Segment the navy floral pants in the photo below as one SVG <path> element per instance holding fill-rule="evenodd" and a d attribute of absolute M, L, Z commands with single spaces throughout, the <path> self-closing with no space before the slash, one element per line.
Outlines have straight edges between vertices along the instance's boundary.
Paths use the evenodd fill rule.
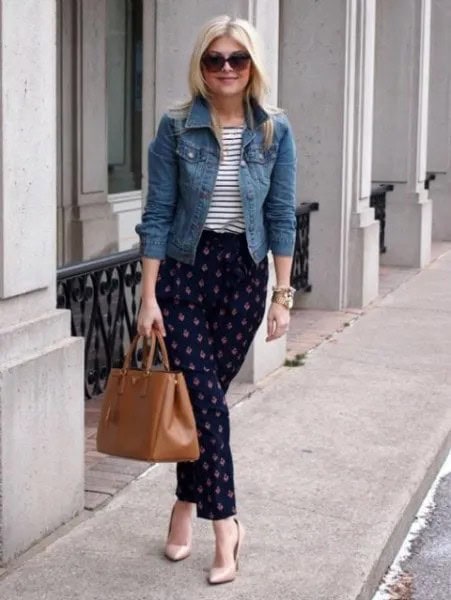
<path fill-rule="evenodd" d="M 225 395 L 230 383 L 239 370 L 264 315 L 268 274 L 267 258 L 256 265 L 249 254 L 245 234 L 220 233 L 204 231 L 199 244 L 194 265 L 190 265 L 168 258 L 161 262 L 156 290 L 166 329 L 166 342 L 172 368 L 183 370 L 190 393 L 199 437 L 200 457 L 196 462 L 182 462 L 177 464 L 177 496 L 180 500 L 196 503 L 198 517 L 209 519 L 224 519 L 236 513 L 233 465 L 230 444 L 229 412 Z"/>

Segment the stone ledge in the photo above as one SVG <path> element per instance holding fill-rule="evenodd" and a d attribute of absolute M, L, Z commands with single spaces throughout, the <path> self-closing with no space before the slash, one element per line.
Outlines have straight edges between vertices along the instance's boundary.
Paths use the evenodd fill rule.
<path fill-rule="evenodd" d="M 70 334 L 70 312 L 66 310 L 57 309 L 44 314 L 38 318 L 29 321 L 25 321 L 6 328 L 0 329 L 0 353 L 1 363 L 5 363 L 24 359 L 29 354 L 34 354 L 65 339 L 69 338 Z"/>

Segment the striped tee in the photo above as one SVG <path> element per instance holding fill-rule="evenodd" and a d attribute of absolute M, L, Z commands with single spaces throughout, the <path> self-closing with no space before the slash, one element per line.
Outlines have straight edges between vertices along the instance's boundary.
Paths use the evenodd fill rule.
<path fill-rule="evenodd" d="M 208 214 L 204 228 L 222 232 L 240 233 L 245 231 L 245 226 L 242 203 L 239 186 L 239 170 L 240 164 L 243 127 L 222 127 L 222 137 L 223 155 L 220 161 L 218 172 Z"/>

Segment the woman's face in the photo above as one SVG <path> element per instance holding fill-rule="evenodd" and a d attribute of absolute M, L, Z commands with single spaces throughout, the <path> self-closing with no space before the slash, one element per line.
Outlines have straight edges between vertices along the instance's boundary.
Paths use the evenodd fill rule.
<path fill-rule="evenodd" d="M 213 96 L 225 98 L 244 95 L 244 91 L 249 81 L 251 72 L 251 60 L 247 51 L 244 47 L 233 39 L 227 36 L 222 36 L 215 39 L 210 45 L 205 53 L 201 65 L 203 77 L 210 92 Z M 221 66 L 222 58 L 228 58 L 232 56 L 232 65 L 227 62 Z"/>

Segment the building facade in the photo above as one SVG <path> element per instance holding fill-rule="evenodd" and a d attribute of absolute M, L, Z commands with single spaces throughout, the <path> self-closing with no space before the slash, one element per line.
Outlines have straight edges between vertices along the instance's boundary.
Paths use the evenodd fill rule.
<path fill-rule="evenodd" d="M 199 26 L 210 17 L 225 13 L 249 19 L 261 33 L 272 85 L 270 101 L 287 109 L 298 142 L 298 202 L 319 202 L 319 210 L 311 219 L 310 250 L 311 293 L 299 295 L 296 306 L 331 310 L 365 306 L 378 296 L 379 263 L 422 268 L 430 261 L 432 239 L 451 241 L 451 134 L 450 63 L 451 0 L 150 0 L 0 0 L 1 79 L 0 92 L 0 448 L 1 452 L 0 561 L 4 563 L 81 510 L 83 503 L 83 340 L 70 337 L 70 314 L 56 309 L 56 267 L 108 255 L 138 245 L 134 227 L 140 217 L 145 194 L 147 146 L 166 107 L 187 96 L 187 67 L 191 47 Z M 260 332 L 241 376 L 252 380 L 283 363 L 284 342 L 269 350 Z M 380 224 L 371 201 L 372 189 L 379 184 L 390 185 L 385 204 L 385 252 L 380 255 Z"/>

